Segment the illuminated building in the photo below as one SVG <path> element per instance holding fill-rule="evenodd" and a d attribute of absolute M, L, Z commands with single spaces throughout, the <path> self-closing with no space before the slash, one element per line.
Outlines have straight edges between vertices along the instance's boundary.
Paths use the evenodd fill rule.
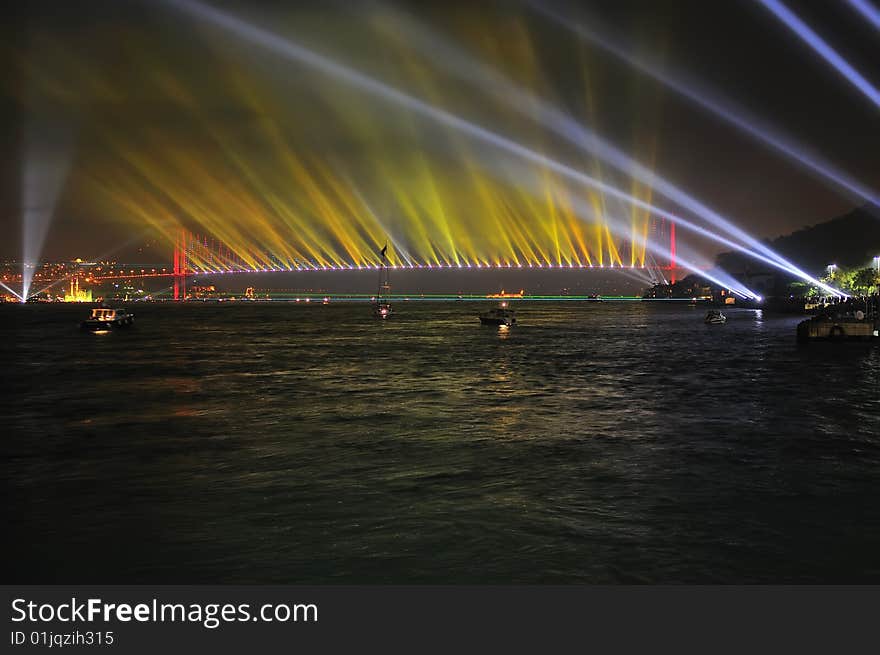
<path fill-rule="evenodd" d="M 65 302 L 92 302 L 93 300 L 91 289 L 80 289 L 79 284 L 79 279 L 75 277 L 70 280 L 69 292 L 65 294 L 64 299 Z"/>

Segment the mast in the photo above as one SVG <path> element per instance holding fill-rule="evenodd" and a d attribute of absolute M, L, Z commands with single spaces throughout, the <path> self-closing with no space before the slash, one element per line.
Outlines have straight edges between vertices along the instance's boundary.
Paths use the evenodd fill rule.
<path fill-rule="evenodd" d="M 386 297 L 390 294 L 389 272 L 388 270 L 386 253 L 387 251 L 387 243 L 380 251 L 381 260 L 379 270 L 379 278 L 377 294 L 377 305 L 383 304 L 382 303 L 383 292 Z"/>

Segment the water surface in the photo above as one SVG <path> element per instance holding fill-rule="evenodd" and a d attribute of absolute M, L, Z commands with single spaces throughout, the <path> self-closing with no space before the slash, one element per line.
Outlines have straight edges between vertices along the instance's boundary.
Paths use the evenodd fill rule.
<path fill-rule="evenodd" d="M 375 322 L 364 304 L 299 305 L 291 303 L 128 305 L 138 315 L 135 329 L 98 336 L 76 329 L 87 307 L 65 305 L 0 307 L 4 367 L 2 471 L 7 481 L 5 533 L 15 552 L 4 568 L 8 582 L 544 583 L 691 582 L 879 582 L 880 576 L 880 347 L 863 344 L 797 346 L 793 337 L 798 318 L 731 309 L 726 326 L 703 326 L 703 311 L 674 303 L 520 303 L 520 325 L 506 333 L 478 325 L 479 303 L 399 303 L 392 321 Z"/>

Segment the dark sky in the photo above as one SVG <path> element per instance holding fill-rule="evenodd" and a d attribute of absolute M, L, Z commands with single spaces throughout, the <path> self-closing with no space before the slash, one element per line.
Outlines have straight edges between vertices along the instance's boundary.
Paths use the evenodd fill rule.
<path fill-rule="evenodd" d="M 664 68 L 703 82 L 751 113 L 789 135 L 875 190 L 880 184 L 880 165 L 875 154 L 880 143 L 880 111 L 756 2 L 742 1 L 707 2 L 680 0 L 672 2 L 641 2 L 627 1 L 569 4 L 569 14 L 595 17 L 646 57 L 665 50 Z M 839 214 L 861 201 L 842 195 L 766 147 L 669 91 L 664 97 L 662 123 L 658 128 L 662 141 L 658 170 L 735 218 L 759 236 L 774 236 Z M 842 2 L 790 2 L 786 3 L 869 79 L 880 86 L 880 33 Z M 608 58 L 609 74 L 629 75 L 629 70 Z"/>
<path fill-rule="evenodd" d="M 156 143 L 176 144 L 191 157 L 215 162 L 217 143 L 200 140 L 201 132 L 223 133 L 259 172 L 277 155 L 251 140 L 249 131 L 265 112 L 284 117 L 284 143 L 294 152 L 335 162 L 381 204 L 387 195 L 374 163 L 378 155 L 392 161 L 422 150 L 449 169 L 461 168 L 442 132 L 424 120 L 412 119 L 416 137 L 395 132 L 394 125 L 411 119 L 398 109 L 367 101 L 318 76 L 220 36 L 157 1 L 30 2 L 4 21 L 3 150 L 0 214 L 4 236 L 0 257 L 20 258 L 21 182 L 27 144 L 36 134 L 67 134 L 50 147 L 71 149 L 70 164 L 44 248 L 45 258 L 93 257 L 117 247 L 128 256 L 162 262 L 164 249 L 152 226 L 97 195 L 92 186 L 113 186 L 116 173 L 126 172 L 142 154 L 159 167 L 167 153 L 157 151 Z M 373 5 L 374 9 L 395 8 L 473 52 L 497 53 L 491 62 L 644 161 L 647 144 L 652 144 L 657 172 L 732 218 L 758 237 L 773 237 L 835 216 L 862 204 L 605 53 L 580 43 L 574 35 L 522 3 L 421 2 Z M 869 187 L 880 188 L 880 111 L 756 2 L 688 0 L 614 1 L 551 4 L 560 14 L 601 26 L 605 34 L 668 70 L 699 80 L 812 149 Z M 409 75 L 415 67 L 430 67 L 430 55 L 407 61 L 388 42 L 389 35 L 366 22 L 369 5 L 342 3 L 228 3 L 224 6 L 409 91 L 506 134 L 575 166 L 583 165 L 572 151 L 528 130 L 499 103 L 485 103 L 472 91 L 429 70 L 430 84 L 420 88 Z M 843 2 L 790 2 L 786 3 L 876 85 L 880 85 L 880 33 Z M 339 127 L 340 116 L 356 120 L 378 115 L 388 122 L 375 129 L 383 154 L 365 151 L 363 130 L 356 141 Z M 232 61 L 235 72 L 271 91 L 274 109 L 249 104 L 224 68 Z M 168 183 L 139 172 L 137 202 L 154 196 L 160 205 L 170 194 Z M 530 78 L 517 57 L 524 48 L 535 54 L 539 76 Z M 176 82 L 194 99 L 198 112 L 182 111 L 187 101 L 174 93 Z M 589 75 L 592 109 L 588 105 L 583 90 L 583 75 Z M 183 188 L 199 188 L 198 180 L 174 179 Z M 710 255 L 720 246 L 694 242 Z M 137 251 L 151 242 L 158 255 Z"/>

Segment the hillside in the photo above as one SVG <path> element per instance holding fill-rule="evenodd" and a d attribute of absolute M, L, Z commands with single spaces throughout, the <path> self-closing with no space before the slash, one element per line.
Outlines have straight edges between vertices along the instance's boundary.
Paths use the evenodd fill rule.
<path fill-rule="evenodd" d="M 870 263 L 873 257 L 880 255 L 880 209 L 865 205 L 837 218 L 805 228 L 767 242 L 770 248 L 808 272 L 815 274 L 822 273 L 827 265 L 833 263 L 845 268 L 864 266 Z M 760 262 L 736 252 L 725 252 L 718 255 L 717 262 L 720 267 L 733 274 L 755 273 L 768 268 Z"/>

